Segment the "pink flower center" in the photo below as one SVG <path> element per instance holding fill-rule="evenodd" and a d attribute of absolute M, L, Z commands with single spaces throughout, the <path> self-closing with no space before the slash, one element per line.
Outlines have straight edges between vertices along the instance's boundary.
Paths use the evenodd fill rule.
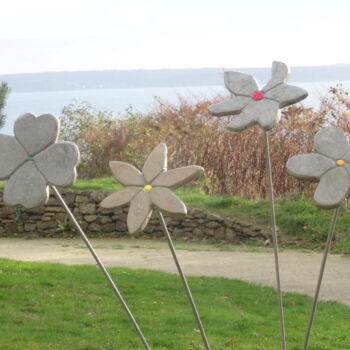
<path fill-rule="evenodd" d="M 252 99 L 255 100 L 260 100 L 264 98 L 264 95 L 262 91 L 258 91 L 254 93 L 251 96 Z"/>

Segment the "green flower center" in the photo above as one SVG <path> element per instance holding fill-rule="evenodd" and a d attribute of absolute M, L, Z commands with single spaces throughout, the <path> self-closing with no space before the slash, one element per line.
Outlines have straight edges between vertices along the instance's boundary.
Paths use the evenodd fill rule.
<path fill-rule="evenodd" d="M 27 161 L 32 161 L 35 159 L 31 156 L 30 155 L 27 159 Z"/>

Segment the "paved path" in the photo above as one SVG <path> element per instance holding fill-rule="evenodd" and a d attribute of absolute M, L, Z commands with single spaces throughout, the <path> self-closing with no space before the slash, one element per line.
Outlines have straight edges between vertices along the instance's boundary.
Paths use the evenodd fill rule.
<path fill-rule="evenodd" d="M 230 251 L 223 251 L 211 245 L 175 242 L 178 252 L 179 259 L 187 275 L 223 277 L 242 280 L 253 283 L 271 286 L 275 286 L 275 280 L 272 249 L 262 249 L 257 252 L 247 251 L 237 248 Z M 172 273 L 176 273 L 175 266 L 165 242 L 148 240 L 94 239 L 92 242 L 103 262 L 108 266 L 154 269 Z M 32 240 L 0 238 L 0 257 L 26 261 L 32 261 L 55 262 L 67 264 L 94 264 L 94 261 L 80 239 L 36 239 Z M 302 253 L 294 251 L 282 251 L 280 255 L 282 285 L 284 290 L 305 294 L 313 296 L 322 255 L 318 253 Z M 334 300 L 350 305 L 350 258 L 331 255 L 328 261 L 320 297 L 324 300 Z"/>

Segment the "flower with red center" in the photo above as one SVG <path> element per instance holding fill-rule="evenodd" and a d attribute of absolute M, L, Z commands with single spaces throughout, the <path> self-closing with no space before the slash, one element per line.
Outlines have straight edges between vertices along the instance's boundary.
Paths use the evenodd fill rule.
<path fill-rule="evenodd" d="M 254 93 L 253 92 L 252 96 L 251 96 L 253 100 L 260 100 L 264 98 L 264 95 L 262 91 L 258 91 Z"/>
<path fill-rule="evenodd" d="M 272 69 L 272 75 L 270 80 L 261 90 L 255 79 L 250 75 L 231 71 L 225 72 L 224 79 L 226 88 L 235 96 L 234 98 L 209 106 L 209 113 L 215 116 L 226 116 L 240 114 L 228 125 L 228 129 L 232 131 L 242 131 L 252 125 L 257 124 L 265 130 L 269 130 L 273 128 L 280 119 L 280 109 L 300 101 L 307 97 L 308 93 L 301 88 L 286 84 L 289 76 L 289 71 L 287 66 L 281 62 L 273 62 Z"/>

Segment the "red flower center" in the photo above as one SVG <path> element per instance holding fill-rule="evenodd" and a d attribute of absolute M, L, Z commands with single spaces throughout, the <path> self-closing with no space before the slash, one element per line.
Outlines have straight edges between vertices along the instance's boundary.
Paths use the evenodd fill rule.
<path fill-rule="evenodd" d="M 253 93 L 251 97 L 254 100 L 260 100 L 264 98 L 264 95 L 262 91 L 258 91 L 254 93 Z"/>

